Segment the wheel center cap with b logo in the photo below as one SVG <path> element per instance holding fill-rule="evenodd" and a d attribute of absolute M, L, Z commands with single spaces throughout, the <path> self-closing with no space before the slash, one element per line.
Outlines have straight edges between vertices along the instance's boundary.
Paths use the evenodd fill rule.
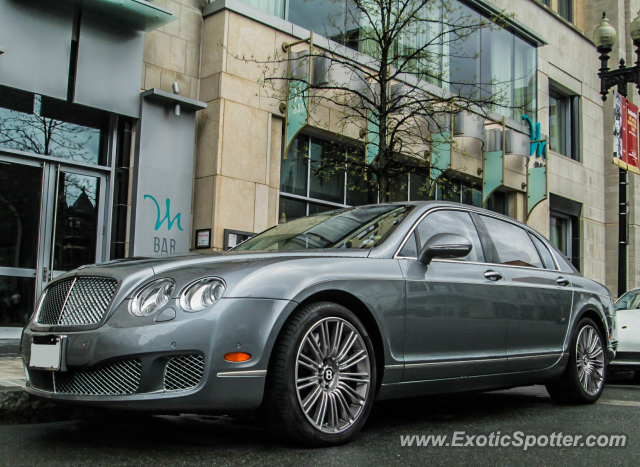
<path fill-rule="evenodd" d="M 334 373 L 333 369 L 329 368 L 327 368 L 324 373 L 324 377 L 327 382 L 328 382 L 332 381 L 334 377 Z"/>

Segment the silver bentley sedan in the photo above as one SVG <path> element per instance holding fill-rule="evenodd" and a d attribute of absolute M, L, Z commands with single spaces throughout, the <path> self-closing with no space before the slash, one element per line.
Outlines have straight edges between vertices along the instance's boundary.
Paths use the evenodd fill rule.
<path fill-rule="evenodd" d="M 374 400 L 545 383 L 551 397 L 561 403 L 592 403 L 600 397 L 608 364 L 614 356 L 617 343 L 612 297 L 606 287 L 583 277 L 543 236 L 510 218 L 469 206 L 434 201 L 384 204 L 342 209 L 305 217 L 274 227 L 223 253 L 159 258 L 136 258 L 84 267 L 59 277 L 46 288 L 22 338 L 21 350 L 31 394 L 51 400 L 86 404 L 106 408 L 145 410 L 161 413 L 255 412 L 275 432 L 317 447 L 349 441 L 365 424 Z"/>

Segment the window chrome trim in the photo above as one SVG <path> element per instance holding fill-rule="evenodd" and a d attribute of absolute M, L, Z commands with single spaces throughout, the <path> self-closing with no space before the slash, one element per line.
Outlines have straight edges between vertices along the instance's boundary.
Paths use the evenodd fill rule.
<path fill-rule="evenodd" d="M 483 212 L 468 208 L 455 206 L 443 206 L 426 210 L 414 224 L 409 231 L 394 254 L 392 259 L 396 259 L 417 260 L 417 257 L 398 256 L 400 252 L 417 227 L 420 222 L 431 213 L 444 210 L 450 210 L 466 212 L 470 214 L 475 213 L 479 215 L 485 215 L 501 221 L 506 222 L 533 234 L 544 243 L 552 256 L 557 269 L 553 270 L 549 269 L 526 266 L 517 266 L 486 262 L 476 262 L 455 260 L 435 259 L 432 261 L 445 262 L 451 262 L 469 264 L 482 264 L 501 267 L 542 271 L 557 272 L 563 274 L 570 274 L 573 272 L 565 272 L 559 269 L 559 264 L 552 248 L 547 245 L 547 241 L 541 239 L 539 234 L 529 227 L 520 225 L 513 221 L 493 213 Z"/>

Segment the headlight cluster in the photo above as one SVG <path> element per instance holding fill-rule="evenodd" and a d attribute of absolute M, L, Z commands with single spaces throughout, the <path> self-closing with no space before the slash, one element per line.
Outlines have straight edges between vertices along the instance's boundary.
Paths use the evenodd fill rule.
<path fill-rule="evenodd" d="M 167 278 L 163 278 L 152 282 L 147 285 L 138 291 L 134 296 L 131 303 L 131 313 L 136 316 L 141 317 L 149 316 L 158 311 L 168 303 L 172 297 L 175 291 L 176 285 L 173 279 Z M 211 277 L 206 277 L 193 282 L 186 287 L 181 294 L 179 299 L 181 307 L 188 312 L 196 312 L 201 311 L 211 306 L 221 298 L 225 290 L 225 285 L 223 281 L 219 279 Z"/>
<path fill-rule="evenodd" d="M 168 303 L 175 289 L 175 283 L 172 279 L 167 278 L 157 280 L 149 284 L 136 293 L 131 304 L 131 313 L 136 316 L 143 317 L 153 314 Z"/>
<path fill-rule="evenodd" d="M 181 295 L 180 300 L 180 305 L 185 311 L 192 312 L 196 312 L 204 310 L 212 305 L 221 298 L 225 290 L 225 286 L 223 282 L 216 278 L 210 277 L 198 280 L 188 286 Z"/>

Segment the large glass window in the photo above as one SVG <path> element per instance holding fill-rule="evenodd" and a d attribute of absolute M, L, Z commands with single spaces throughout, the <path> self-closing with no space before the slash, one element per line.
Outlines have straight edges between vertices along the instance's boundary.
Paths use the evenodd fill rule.
<path fill-rule="evenodd" d="M 285 18 L 285 0 L 242 0 L 243 2 L 248 4 L 256 8 L 271 14 L 280 18 Z M 293 0 L 289 0 L 290 2 Z"/>
<path fill-rule="evenodd" d="M 570 217 L 555 213 L 550 215 L 550 242 L 569 259 L 572 257 L 572 223 Z"/>
<path fill-rule="evenodd" d="M 35 307 L 34 301 L 35 289 L 35 279 L 22 277 L 0 276 L 0 326 L 23 326 L 27 323 L 29 318 Z"/>
<path fill-rule="evenodd" d="M 280 175 L 281 191 L 288 193 L 305 196 L 307 195 L 308 165 L 308 137 L 298 136 L 292 142 L 286 158 L 282 157 Z"/>
<path fill-rule="evenodd" d="M 4 148 L 37 154 L 53 156 L 72 161 L 94 164 L 104 164 L 104 155 L 106 151 L 109 120 L 107 113 L 63 101 L 0 86 L 0 148 Z"/>
<path fill-rule="evenodd" d="M 38 240 L 40 224 L 40 213 L 42 176 L 42 168 L 18 164 L 0 162 L 0 267 L 35 269 L 38 245 Z"/>
<path fill-rule="evenodd" d="M 579 132 L 578 121 L 578 113 L 579 97 L 567 95 L 551 87 L 549 91 L 549 144 L 552 151 L 573 159 L 578 160 L 579 156 L 578 145 Z"/>
<path fill-rule="evenodd" d="M 490 217 L 486 216 L 481 216 L 482 220 L 486 227 L 496 248 L 499 257 L 496 261 L 500 264 L 515 266 L 520 266 L 542 268 L 543 266 L 539 255 L 529 236 L 525 230 L 513 224 Z"/>
<path fill-rule="evenodd" d="M 344 171 L 342 160 L 358 158 L 356 149 L 343 146 L 338 143 L 322 140 L 302 134 L 294 139 L 286 159 L 283 157 L 281 163 L 281 192 L 279 224 L 304 216 L 342 207 L 355 206 L 378 203 L 376 179 L 365 178 L 358 167 Z M 457 202 L 482 208 L 482 190 L 475 184 L 454 179 L 436 182 L 416 168 L 416 172 L 398 175 L 388 181 L 389 202 L 439 200 Z M 509 216 L 508 196 L 505 192 L 496 191 L 488 199 L 485 208 Z"/>
<path fill-rule="evenodd" d="M 73 173 L 60 172 L 58 181 L 59 189 L 56 209 L 54 246 L 53 253 L 53 269 L 67 271 L 96 261 L 96 255 L 99 183 L 97 178 Z"/>
<path fill-rule="evenodd" d="M 473 247 L 470 254 L 460 260 L 465 261 L 484 262 L 484 255 L 480 240 L 470 215 L 466 212 L 456 211 L 436 211 L 425 218 L 418 226 L 417 230 L 422 249 L 428 240 L 436 234 L 446 233 L 457 234 L 466 238 L 472 242 Z"/>
<path fill-rule="evenodd" d="M 406 57 L 428 44 L 428 54 L 417 54 L 401 65 L 403 70 L 415 73 L 422 79 L 438 86 L 444 86 L 443 81 L 450 81 L 450 91 L 466 96 L 480 98 L 482 94 L 490 93 L 499 96 L 502 106 L 495 109 L 500 113 L 519 122 L 523 113 L 536 117 L 536 81 L 537 53 L 535 47 L 505 29 L 487 28 L 478 29 L 480 14 L 457 0 L 427 4 L 419 10 L 419 16 L 426 21 L 415 22 L 404 30 L 395 44 L 395 52 L 399 58 Z M 349 9 L 349 3 L 345 0 L 285 0 L 241 0 L 246 3 L 368 55 L 375 56 L 379 53 L 377 44 L 371 39 L 374 28 L 372 23 L 378 20 L 373 12 L 363 15 Z M 561 0 L 560 8 L 561 14 L 568 8 L 572 0 Z M 442 18 L 447 22 L 447 37 L 443 36 Z"/>
<path fill-rule="evenodd" d="M 311 138 L 310 143 L 310 153 L 311 167 L 310 174 L 309 197 L 326 201 L 343 204 L 344 202 L 344 190 L 345 178 L 344 163 L 345 157 L 344 155 L 345 147 L 337 144 L 322 140 Z"/>
<path fill-rule="evenodd" d="M 568 21 L 573 23 L 573 0 L 558 0 L 558 14 Z"/>

